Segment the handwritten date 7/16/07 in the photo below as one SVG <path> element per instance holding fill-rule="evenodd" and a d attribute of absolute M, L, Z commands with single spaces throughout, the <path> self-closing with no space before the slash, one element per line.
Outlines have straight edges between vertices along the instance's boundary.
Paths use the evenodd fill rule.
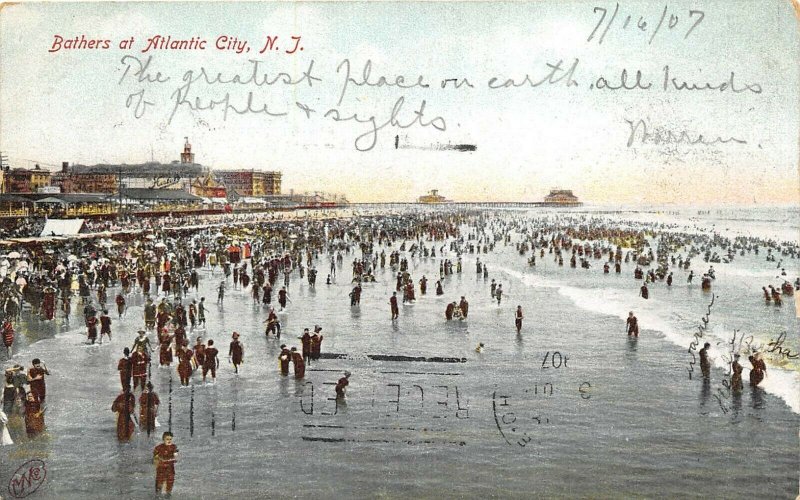
<path fill-rule="evenodd" d="M 644 33 L 647 38 L 647 43 L 651 44 L 660 31 L 683 33 L 684 41 L 701 24 L 705 17 L 705 12 L 698 10 L 689 10 L 688 12 L 670 9 L 668 5 L 664 5 L 663 10 L 658 14 L 636 15 L 640 13 L 627 13 L 617 2 L 613 9 L 598 6 L 594 7 L 593 12 L 600 17 L 586 42 L 597 41 L 598 45 L 603 43 L 606 36 L 611 29 Z"/>

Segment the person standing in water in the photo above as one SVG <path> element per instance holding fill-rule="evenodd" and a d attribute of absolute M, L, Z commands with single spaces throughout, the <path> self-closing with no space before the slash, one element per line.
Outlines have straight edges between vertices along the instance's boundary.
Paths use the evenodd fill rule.
<path fill-rule="evenodd" d="M 201 297 L 201 299 L 198 308 L 198 326 L 202 325 L 204 329 L 206 325 L 206 317 L 205 312 L 206 314 L 205 303 L 205 297 Z"/>
<path fill-rule="evenodd" d="M 315 325 L 314 332 L 311 336 L 310 341 L 310 355 L 311 359 L 316 361 L 320 358 L 321 352 L 321 343 L 324 337 L 321 333 L 322 328 L 319 325 Z"/>
<path fill-rule="evenodd" d="M 109 315 L 108 310 L 104 309 L 101 316 L 100 315 L 99 322 L 101 327 L 100 332 L 100 343 L 103 344 L 103 337 L 107 336 L 109 341 L 111 341 L 111 318 Z"/>
<path fill-rule="evenodd" d="M 153 453 L 153 462 L 156 468 L 156 473 L 155 486 L 157 495 L 164 493 L 169 496 L 172 490 L 175 478 L 175 470 L 174 465 L 176 461 L 178 450 L 177 446 L 173 444 L 173 436 L 171 432 L 164 432 L 162 436 L 162 443 L 155 447 Z"/>
<path fill-rule="evenodd" d="M 399 317 L 399 309 L 397 300 L 397 296 L 396 292 L 393 292 L 392 298 L 391 296 L 389 302 L 391 309 L 391 317 L 392 321 L 393 321 Z"/>
<path fill-rule="evenodd" d="M 96 317 L 95 318 L 95 313 L 90 314 L 92 315 L 87 315 L 86 319 L 87 331 L 87 336 L 90 344 L 95 344 L 97 337 L 97 325 L 98 321 Z"/>
<path fill-rule="evenodd" d="M 41 401 L 37 400 L 33 392 L 29 392 L 24 400 L 23 405 L 25 411 L 24 416 L 26 431 L 29 439 L 34 438 L 45 430 L 44 415 L 46 408 L 43 408 L 43 404 Z"/>
<path fill-rule="evenodd" d="M 121 386 L 123 391 L 129 391 L 131 386 L 132 372 L 132 366 L 130 358 L 130 350 L 126 347 L 123 351 L 123 357 L 118 362 L 117 370 L 119 371 Z"/>
<path fill-rule="evenodd" d="M 628 317 L 626 321 L 626 328 L 628 336 L 634 335 L 634 337 L 638 337 L 639 331 L 638 323 L 638 319 L 634 315 L 633 311 L 630 311 Z"/>
<path fill-rule="evenodd" d="M 305 369 L 305 362 L 301 353 L 297 351 L 297 347 L 292 347 L 290 351 L 291 361 L 293 365 L 294 369 L 294 374 L 296 379 L 301 379 L 304 377 Z"/>
<path fill-rule="evenodd" d="M 235 374 L 239 374 L 238 369 L 239 365 L 243 363 L 243 357 L 244 351 L 243 346 L 239 340 L 239 332 L 233 332 L 232 336 L 232 340 L 229 347 L 229 361 L 231 361 L 234 367 Z"/>
<path fill-rule="evenodd" d="M 710 369 L 711 365 L 708 356 L 708 348 L 712 345 L 706 342 L 703 347 L 699 352 L 701 370 L 704 378 L 706 380 L 710 379 Z"/>
<path fill-rule="evenodd" d="M 126 307 L 126 301 L 123 295 L 121 293 L 116 296 L 115 300 L 116 306 L 117 304 L 118 318 L 121 320 Z"/>
<path fill-rule="evenodd" d="M 736 353 L 738 354 L 734 354 L 734 359 L 731 365 L 731 389 L 736 393 L 741 392 L 743 388 L 742 375 L 743 367 L 739 363 L 740 354 Z"/>
<path fill-rule="evenodd" d="M 469 305 L 467 301 L 463 295 L 459 304 L 459 308 L 461 309 L 462 317 L 464 319 L 466 319 L 468 314 Z"/>
<path fill-rule="evenodd" d="M 116 429 L 117 427 L 117 437 L 120 442 L 126 442 L 130 440 L 134 432 L 135 428 L 133 420 L 135 407 L 135 397 L 127 388 L 123 388 L 122 392 L 117 396 L 112 405 L 111 409 L 117 416 Z"/>
<path fill-rule="evenodd" d="M 750 383 L 751 387 L 756 387 L 762 382 L 766 375 L 766 366 L 765 362 L 761 358 L 761 353 L 756 353 L 748 358 L 751 363 L 752 367 L 750 373 Z"/>
<path fill-rule="evenodd" d="M 290 351 L 285 344 L 280 345 L 281 350 L 278 357 L 279 361 L 279 366 L 281 375 L 286 376 L 289 374 L 289 367 L 292 355 Z"/>
<path fill-rule="evenodd" d="M 288 297 L 288 293 L 285 286 L 282 286 L 278 293 L 278 301 L 280 306 L 280 310 L 282 311 L 286 308 Z"/>
<path fill-rule="evenodd" d="M 341 400 L 345 399 L 346 395 L 346 388 L 349 384 L 349 378 L 351 374 L 349 371 L 345 371 L 343 377 L 339 379 L 335 387 L 336 397 L 337 400 Z"/>
<path fill-rule="evenodd" d="M 156 423 L 156 418 L 158 414 L 158 409 L 160 402 L 158 395 L 155 393 L 153 384 L 148 381 L 139 398 L 139 425 L 149 434 L 155 431 Z"/>
<path fill-rule="evenodd" d="M 205 352 L 204 365 L 203 363 L 202 369 L 203 383 L 206 383 L 206 377 L 209 371 L 211 372 L 212 383 L 216 383 L 216 371 L 219 366 L 218 353 L 219 352 L 214 346 L 214 341 L 209 339 Z"/>
<path fill-rule="evenodd" d="M 521 305 L 518 305 L 518 306 L 515 313 L 515 322 L 516 330 L 518 334 L 521 332 L 522 324 L 524 317 Z"/>
<path fill-rule="evenodd" d="M 15 334 L 12 323 L 10 318 L 6 318 L 3 323 L 2 330 L 3 342 L 6 349 L 7 357 L 10 358 L 12 357 L 11 347 L 14 340 Z"/>
<path fill-rule="evenodd" d="M 46 395 L 46 390 L 45 375 L 50 375 L 50 373 L 42 362 L 37 358 L 32 361 L 32 366 L 28 371 L 28 379 L 31 393 L 33 393 L 37 401 L 44 402 Z"/>
<path fill-rule="evenodd" d="M 308 362 L 310 360 L 311 352 L 311 335 L 309 329 L 305 327 L 303 335 L 299 339 L 301 340 L 302 350 L 302 354 L 304 361 Z"/>
<path fill-rule="evenodd" d="M 144 389 L 148 375 L 148 371 L 150 358 L 148 353 L 143 345 L 138 345 L 132 354 L 130 359 L 132 372 L 133 388 L 134 392 L 140 385 L 143 390 Z"/>

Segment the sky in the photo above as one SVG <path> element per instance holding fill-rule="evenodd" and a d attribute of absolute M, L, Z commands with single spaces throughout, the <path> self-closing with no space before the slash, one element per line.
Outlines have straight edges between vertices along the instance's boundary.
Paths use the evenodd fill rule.
<path fill-rule="evenodd" d="M 584 201 L 600 204 L 800 204 L 800 38 L 796 14 L 787 0 L 757 2 L 729 1 L 670 2 L 660 24 L 664 6 L 648 2 L 617 3 L 576 1 L 516 3 L 163 3 L 19 4 L 4 7 L 0 15 L 0 149 L 12 166 L 29 167 L 36 162 L 54 169 L 64 161 L 87 164 L 176 160 L 187 136 L 199 163 L 218 169 L 249 168 L 283 171 L 283 190 L 340 192 L 353 201 L 412 201 L 432 188 L 457 201 L 538 201 L 554 187 L 571 189 Z M 186 78 L 222 73 L 224 79 L 251 75 L 255 60 L 269 79 L 282 72 L 297 81 L 313 62 L 311 86 L 306 79 L 295 85 L 208 84 L 201 78 L 185 88 Z M 181 40 L 206 39 L 206 50 L 142 50 L 155 35 Z M 109 49 L 52 49 L 56 37 L 109 40 Z M 721 90 L 663 90 L 665 67 L 676 81 L 727 87 Z M 249 53 L 215 49 L 220 35 L 248 41 Z M 623 69 L 633 87 L 638 70 L 645 89 L 611 90 L 602 86 L 619 87 Z M 408 86 L 421 78 L 426 87 L 377 86 L 380 77 L 393 84 L 400 74 Z M 554 83 L 546 82 L 551 66 L 560 61 L 563 69 L 550 80 L 556 80 L 575 64 L 573 73 Z M 277 49 L 258 55 L 268 36 L 277 36 Z M 512 78 L 520 87 L 489 89 L 490 80 L 501 83 Z M 443 149 L 452 144 L 475 144 L 473 153 Z M 133 74 L 151 56 L 148 79 Z M 371 61 L 370 85 L 360 85 L 367 61 Z M 470 81 L 457 89 L 441 81 L 453 78 Z M 343 90 L 348 60 L 353 81 Z M 709 144 L 686 144 L 701 134 Z M 294 36 L 300 36 L 299 49 L 290 55 Z M 282 114 L 245 113 L 249 97 L 250 109 Z M 371 117 L 377 126 L 390 122 L 372 136 Z M 120 42 L 132 38 L 133 46 L 120 48 Z M 425 101 L 422 119 L 414 114 Z"/>

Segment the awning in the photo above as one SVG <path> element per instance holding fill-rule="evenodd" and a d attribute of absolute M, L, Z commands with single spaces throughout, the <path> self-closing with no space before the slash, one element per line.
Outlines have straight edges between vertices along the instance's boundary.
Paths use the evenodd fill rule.
<path fill-rule="evenodd" d="M 109 203 L 106 199 L 106 195 L 71 193 L 66 194 L 57 194 L 36 200 L 34 204 L 60 204 L 62 205 L 88 203 L 103 204 Z"/>
<path fill-rule="evenodd" d="M 185 191 L 176 189 L 159 189 L 137 188 L 125 188 L 121 190 L 123 196 L 134 200 L 143 201 L 166 202 L 201 202 L 201 197 L 193 195 Z"/>
<path fill-rule="evenodd" d="M 42 237 L 54 236 L 75 235 L 79 233 L 84 224 L 84 219 L 48 219 L 40 235 Z"/>
<path fill-rule="evenodd" d="M 243 197 L 238 200 L 239 203 L 252 204 L 265 204 L 268 202 L 262 198 L 254 197 Z"/>
<path fill-rule="evenodd" d="M 21 204 L 29 204 L 33 202 L 31 199 L 16 195 L 12 194 L 0 194 L 0 204 L 8 204 L 12 203 Z"/>

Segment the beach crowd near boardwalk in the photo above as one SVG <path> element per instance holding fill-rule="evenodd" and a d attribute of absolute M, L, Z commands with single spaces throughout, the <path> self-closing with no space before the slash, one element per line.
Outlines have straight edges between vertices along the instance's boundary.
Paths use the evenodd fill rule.
<path fill-rule="evenodd" d="M 687 291 L 698 304 L 713 304 L 719 265 L 747 256 L 774 264 L 775 278 L 744 300 L 759 301 L 773 310 L 789 306 L 784 300 L 800 289 L 800 277 L 796 276 L 800 245 L 750 236 L 728 237 L 712 231 L 685 232 L 677 225 L 646 223 L 618 223 L 589 214 L 529 215 L 476 210 L 460 211 L 440 208 L 344 215 L 322 212 L 278 221 L 270 214 L 224 215 L 163 220 L 133 218 L 89 228 L 99 234 L 94 238 L 38 239 L 4 248 L 0 262 L 4 381 L 2 423 L 3 445 L 16 446 L 49 439 L 47 406 L 58 405 L 62 395 L 46 389 L 49 377 L 76 377 L 118 380 L 118 394 L 107 402 L 109 419 L 92 425 L 114 428 L 118 442 L 151 441 L 156 491 L 169 494 L 181 482 L 179 445 L 172 431 L 172 407 L 166 392 L 225 384 L 245 373 L 250 365 L 275 366 L 274 376 L 304 380 L 308 366 L 326 367 L 326 334 L 332 325 L 319 321 L 296 327 L 304 318 L 293 318 L 291 332 L 284 325 L 293 313 L 293 294 L 349 282 L 340 300 L 342 308 L 384 310 L 387 336 L 415 302 L 442 297 L 440 315 L 422 320 L 433 328 L 442 321 L 467 323 L 485 310 L 470 309 L 470 303 L 487 302 L 502 312 L 508 331 L 518 336 L 536 335 L 538 315 L 548 304 L 517 303 L 502 275 L 488 263 L 494 252 L 514 248 L 517 270 L 534 273 L 545 263 L 574 273 L 597 272 L 625 277 L 631 306 L 626 319 L 620 319 L 619 332 L 635 343 L 651 325 L 638 320 L 636 306 L 678 283 L 690 285 Z M 116 368 L 99 373 L 60 373 L 47 367 L 49 360 L 35 354 L 49 323 L 84 337 L 87 349 L 112 349 L 118 358 Z M 734 399 L 747 389 L 758 392 L 770 368 L 767 361 L 795 362 L 798 354 L 782 346 L 738 342 L 725 363 L 724 384 Z M 277 360 L 243 341 L 242 330 L 216 331 L 206 326 L 209 314 L 233 313 L 254 307 L 261 320 L 260 333 L 280 344 Z M 707 386 L 717 374 L 712 374 L 711 344 L 698 337 L 691 352 L 699 367 L 694 377 Z M 347 368 L 338 372 L 328 395 L 345 405 L 349 386 L 359 384 Z M 362 301 L 362 291 L 373 283 L 389 280 L 395 289 L 380 300 Z M 479 282 L 486 294 L 478 298 L 463 291 L 457 277 L 468 275 Z M 499 332 L 485 332 L 486 341 L 473 345 L 478 357 L 496 341 Z M 174 372 L 175 385 L 164 386 L 157 373 Z M 24 223 L 13 234 L 25 237 Z M 430 273 L 414 271 L 421 263 Z"/>

